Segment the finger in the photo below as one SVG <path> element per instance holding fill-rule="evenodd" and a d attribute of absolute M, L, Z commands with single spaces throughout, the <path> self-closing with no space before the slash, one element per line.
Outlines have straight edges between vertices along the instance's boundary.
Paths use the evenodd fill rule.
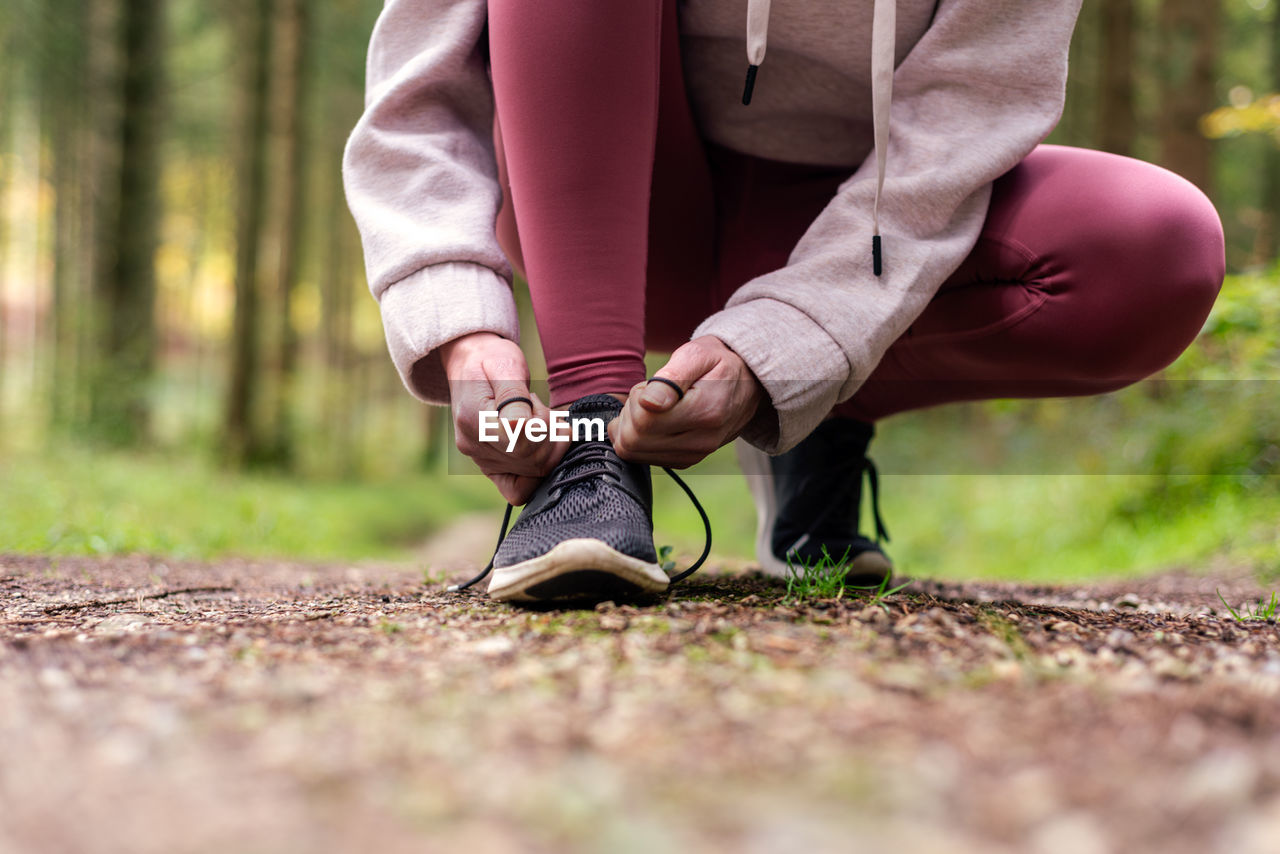
<path fill-rule="evenodd" d="M 485 407 L 499 412 L 499 442 L 489 445 L 485 455 L 506 473 L 518 475 L 538 475 L 541 467 L 535 453 L 521 431 L 514 446 L 510 442 L 511 433 L 533 416 L 532 396 L 528 386 L 528 371 L 523 359 L 497 357 L 484 360 L 482 364 L 488 382 L 491 398 Z"/>
<path fill-rule="evenodd" d="M 665 412 L 654 412 L 645 404 L 643 393 L 629 400 L 623 412 L 625 423 L 634 429 L 638 435 L 646 439 L 667 436 L 678 436 L 689 432 L 714 431 L 720 427 L 720 414 L 728 402 L 727 395 L 731 390 L 726 383 L 710 383 L 704 382 L 689 391 L 683 401 Z"/>
<path fill-rule="evenodd" d="M 486 474 L 499 473 L 530 477 L 536 480 L 548 474 L 567 452 L 570 443 L 561 441 L 551 441 L 549 436 L 541 441 L 531 441 L 519 422 L 504 417 L 499 420 L 499 442 L 488 444 L 483 452 L 483 466 Z M 548 424 L 551 420 L 551 410 L 536 394 L 530 393 L 529 397 L 532 404 L 532 417 L 541 419 Z M 501 411 L 503 416 L 517 405 L 512 404 Z M 516 437 L 514 444 L 510 441 L 513 432 Z"/>
<path fill-rule="evenodd" d="M 517 398 L 531 399 L 528 383 L 528 365 L 522 360 L 498 357 L 484 360 L 482 365 L 492 391 L 495 408 L 499 404 Z M 531 417 L 533 413 L 532 406 L 524 401 L 517 401 L 503 408 L 500 417 L 512 420 Z"/>
<path fill-rule="evenodd" d="M 507 473 L 496 473 L 488 475 L 505 500 L 512 505 L 519 506 L 524 504 L 529 500 L 540 481 L 538 477 L 521 476 Z"/>
<path fill-rule="evenodd" d="M 639 401 L 648 410 L 654 412 L 664 412 L 675 406 L 684 396 L 684 388 L 673 380 L 663 376 L 655 375 L 647 383 L 639 395 Z"/>
<path fill-rule="evenodd" d="M 641 405 L 651 412 L 664 412 L 675 406 L 684 395 L 666 383 L 672 383 L 684 392 L 688 391 L 696 381 L 713 369 L 719 360 L 718 355 L 697 342 L 688 342 L 676 350 L 665 366 L 653 375 L 668 382 L 649 382 L 640 396 Z"/>
<path fill-rule="evenodd" d="M 711 452 L 700 450 L 702 443 L 698 443 L 699 450 L 694 450 L 694 443 L 684 443 L 670 447 L 654 447 L 648 444 L 642 448 L 627 448 L 624 441 L 622 448 L 617 451 L 620 457 L 629 462 L 665 466 L 675 468 L 686 468 L 699 462 Z"/>
<path fill-rule="evenodd" d="M 568 451 L 571 443 L 567 442 L 547 442 L 543 443 L 539 474 L 546 476 L 561 461 Z M 549 421 L 551 411 L 549 405 L 543 403 L 537 395 L 532 394 L 535 404 L 535 414 Z"/>
<path fill-rule="evenodd" d="M 551 411 L 536 395 L 527 390 L 524 396 L 528 403 L 520 402 L 512 403 L 502 409 L 501 418 L 518 437 L 513 447 L 509 442 L 509 434 L 505 432 L 508 428 L 504 426 L 504 443 L 503 450 L 508 456 L 523 461 L 519 468 L 514 467 L 510 470 L 518 474 L 539 475 L 546 472 L 545 462 L 553 455 L 554 446 L 561 443 L 549 441 L 549 436 L 540 441 L 531 440 L 523 425 L 532 420 L 539 419 L 545 424 L 551 424 Z M 525 419 L 523 423 L 518 419 Z"/>
<path fill-rule="evenodd" d="M 704 458 L 714 451 L 719 445 L 715 437 L 707 435 L 668 437 L 662 440 L 654 440 L 647 437 L 630 446 L 624 439 L 620 444 L 619 456 L 631 462 L 679 466 L 689 465 Z"/>
<path fill-rule="evenodd" d="M 481 428 L 480 419 L 480 411 L 491 407 L 488 397 L 488 383 L 483 380 L 459 382 L 453 389 L 453 422 L 456 444 L 461 451 L 469 456 L 484 452 L 486 444 L 480 441 Z"/>
<path fill-rule="evenodd" d="M 526 384 L 516 381 L 490 380 L 493 397 L 493 408 L 498 410 L 499 418 L 513 422 L 523 419 L 527 420 L 535 414 L 532 405 L 532 398 Z"/>
<path fill-rule="evenodd" d="M 544 403 L 538 395 L 530 391 L 528 396 L 533 400 L 533 406 L 532 413 L 534 417 L 540 418 L 549 422 L 551 417 L 551 410 L 548 404 Z"/>
<path fill-rule="evenodd" d="M 501 395 L 495 395 L 496 403 L 495 408 L 498 413 L 499 417 L 515 420 L 529 416 L 518 410 L 522 408 L 527 413 L 533 404 L 532 398 L 520 395 L 505 396 Z"/>
<path fill-rule="evenodd" d="M 714 431 L 703 428 L 693 429 L 668 429 L 673 425 L 662 422 L 675 418 L 675 414 L 655 415 L 642 409 L 638 401 L 631 400 L 619 416 L 608 425 L 610 440 L 619 455 L 629 461 L 667 464 L 678 459 L 698 460 L 716 446 Z"/>

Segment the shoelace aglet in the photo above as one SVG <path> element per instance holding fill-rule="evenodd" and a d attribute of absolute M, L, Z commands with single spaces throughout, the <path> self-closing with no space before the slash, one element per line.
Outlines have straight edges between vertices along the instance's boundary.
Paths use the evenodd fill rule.
<path fill-rule="evenodd" d="M 755 64 L 750 64 L 747 71 L 742 100 L 743 105 L 750 105 L 759 66 Z"/>

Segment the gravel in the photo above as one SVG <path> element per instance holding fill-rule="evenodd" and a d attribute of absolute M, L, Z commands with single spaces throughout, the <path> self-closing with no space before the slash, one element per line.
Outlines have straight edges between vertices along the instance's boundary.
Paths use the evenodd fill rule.
<path fill-rule="evenodd" d="M 877 604 L 863 597 L 788 603 L 779 584 L 754 574 L 707 573 L 657 601 L 561 611 L 523 611 L 426 583 L 420 568 L 229 561 L 205 564 L 144 558 L 52 559 L 0 556 L 0 852 L 423 851 L 829 850 L 1099 852 L 1270 852 L 1280 850 L 1280 636 L 1275 623 L 1234 621 L 1220 602 L 1256 601 L 1265 591 L 1247 572 L 1216 570 L 1072 587 L 920 581 Z"/>

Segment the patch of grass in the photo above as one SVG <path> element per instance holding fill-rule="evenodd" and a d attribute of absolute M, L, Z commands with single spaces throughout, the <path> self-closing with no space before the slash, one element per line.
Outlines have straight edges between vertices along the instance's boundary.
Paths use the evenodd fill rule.
<path fill-rule="evenodd" d="M 1280 540 L 1274 521 L 1280 514 L 1280 495 L 1273 478 L 1177 475 L 956 475 L 882 475 L 882 510 L 896 536 L 890 553 L 899 569 L 912 575 L 1002 579 L 1059 583 L 1138 574 L 1176 566 L 1200 567 L 1216 556 L 1256 567 L 1261 574 L 1280 565 Z"/>
<path fill-rule="evenodd" d="M 444 585 L 450 578 L 450 574 L 444 570 L 437 571 L 433 571 L 430 567 L 422 570 L 423 585 L 429 587 Z"/>
<path fill-rule="evenodd" d="M 983 628 L 1006 645 L 1015 659 L 1024 664 L 1034 664 L 1032 651 L 1016 624 L 998 611 L 990 607 L 983 607 L 978 610 L 978 621 Z"/>
<path fill-rule="evenodd" d="M 57 555 L 107 555 L 136 553 L 207 560 L 225 556 L 274 557 L 323 560 L 403 559 L 409 550 L 463 512 L 501 508 L 493 488 L 481 477 L 409 474 L 375 482 L 316 480 L 219 471 L 199 455 L 107 453 L 73 445 L 29 453 L 0 453 L 0 552 Z"/>
<path fill-rule="evenodd" d="M 1220 592 L 1216 590 L 1217 595 L 1231 614 L 1233 618 L 1239 622 L 1252 621 L 1274 621 L 1277 617 L 1278 607 L 1280 607 L 1280 595 L 1276 591 L 1272 592 L 1270 600 L 1260 599 L 1256 605 L 1245 604 L 1238 610 L 1232 607 L 1222 596 Z"/>
<path fill-rule="evenodd" d="M 834 559 L 824 545 L 821 558 L 816 561 L 806 561 L 797 565 L 788 557 L 786 576 L 787 586 L 784 601 L 798 601 L 806 599 L 819 599 L 842 598 L 844 593 L 848 551 L 839 559 Z"/>
<path fill-rule="evenodd" d="M 1280 477 L 1238 477 L 1222 475 L 1094 474 L 882 474 L 880 478 L 882 512 L 895 538 L 887 550 L 900 571 L 913 576 L 1067 583 L 1146 573 L 1179 566 L 1196 567 L 1218 558 L 1254 567 L 1263 581 L 1280 579 L 1280 535 L 1274 521 L 1280 517 Z M 755 512 L 742 476 L 717 461 L 713 473 L 699 474 L 699 466 L 686 478 L 707 510 L 714 526 L 714 557 L 747 560 L 754 558 Z M 679 551 L 696 554 L 702 547 L 702 524 L 676 486 L 654 478 L 656 532 Z M 936 430 L 917 430 L 906 415 L 888 421 L 871 453 L 878 455 L 877 446 L 932 444 L 964 458 L 973 440 L 958 429 L 939 424 Z"/>
<path fill-rule="evenodd" d="M 867 594 L 869 605 L 882 605 L 885 598 L 906 588 L 909 582 L 889 589 L 890 577 L 886 576 L 878 585 L 870 586 L 849 585 L 846 580 L 850 566 L 848 549 L 838 558 L 834 558 L 824 545 L 819 560 L 803 562 L 798 566 L 789 559 L 787 565 L 787 586 L 783 601 L 796 602 L 808 599 L 841 599 L 847 590 Z"/>

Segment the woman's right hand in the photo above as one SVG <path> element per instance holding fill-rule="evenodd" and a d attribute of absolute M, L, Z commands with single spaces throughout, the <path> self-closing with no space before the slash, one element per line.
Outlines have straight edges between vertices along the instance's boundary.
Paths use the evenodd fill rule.
<path fill-rule="evenodd" d="M 512 451 L 507 450 L 509 440 L 506 431 L 499 426 L 497 442 L 480 442 L 480 412 L 497 410 L 498 404 L 514 397 L 524 397 L 533 401 L 532 407 L 522 402 L 509 404 L 500 413 L 500 420 L 513 422 L 517 419 L 535 417 L 550 421 L 550 410 L 529 389 L 529 368 L 522 352 L 514 342 L 493 333 L 481 332 L 465 335 L 439 347 L 444 369 L 450 385 L 452 415 L 457 448 L 471 458 L 511 504 L 521 505 L 528 501 L 539 482 L 562 458 L 568 447 L 564 442 L 529 442 L 522 432 Z"/>

